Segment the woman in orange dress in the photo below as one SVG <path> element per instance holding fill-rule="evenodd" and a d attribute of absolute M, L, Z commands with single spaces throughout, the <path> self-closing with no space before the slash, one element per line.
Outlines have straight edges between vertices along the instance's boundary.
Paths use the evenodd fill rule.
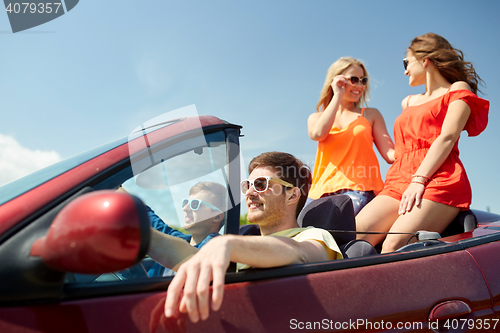
<path fill-rule="evenodd" d="M 447 40 L 437 34 L 429 33 L 415 38 L 411 43 L 404 61 L 405 75 L 409 76 L 409 84 L 413 87 L 425 85 L 425 90 L 423 94 L 407 96 L 402 102 L 403 113 L 396 119 L 394 127 L 395 147 L 395 161 L 388 171 L 382 192 L 356 216 L 357 231 L 415 232 L 419 230 L 442 232 L 461 210 L 469 209 L 472 197 L 470 184 L 463 166 L 459 158 L 458 140 L 462 131 L 466 130 L 470 136 L 477 136 L 487 127 L 489 102 L 476 96 L 480 79 L 471 63 L 464 61 L 462 52 L 453 48 Z M 391 252 L 405 245 L 410 237 L 406 235 L 388 234 L 382 246 L 382 253 Z M 366 240 L 375 245 L 384 240 L 384 235 L 376 234 L 360 234 L 357 238 Z"/>
<path fill-rule="evenodd" d="M 310 138 L 319 142 L 314 169 L 312 186 L 309 193 L 309 202 L 318 198 L 331 195 L 344 194 L 351 197 L 356 215 L 382 188 L 383 182 L 380 173 L 378 161 L 373 148 L 373 143 L 375 143 L 382 157 L 390 164 L 394 159 L 394 145 L 387 131 L 383 117 L 377 109 L 360 107 L 366 102 L 369 87 L 368 74 L 364 66 L 360 61 L 350 57 L 342 57 L 332 64 L 327 73 L 325 83 L 320 95 L 320 99 L 315 112 L 308 117 L 308 131 Z"/>

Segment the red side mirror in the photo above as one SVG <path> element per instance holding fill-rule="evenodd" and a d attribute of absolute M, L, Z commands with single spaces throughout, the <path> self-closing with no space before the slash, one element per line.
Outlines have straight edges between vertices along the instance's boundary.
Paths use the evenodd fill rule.
<path fill-rule="evenodd" d="M 129 194 L 112 191 L 97 191 L 79 196 L 63 208 L 56 217 L 45 236 L 35 241 L 31 249 L 31 256 L 40 256 L 45 264 L 54 269 L 71 272 L 89 274 L 100 274 L 122 270 L 133 265 L 142 259 L 148 251 L 150 234 L 149 219 L 144 205 L 140 199 Z"/>

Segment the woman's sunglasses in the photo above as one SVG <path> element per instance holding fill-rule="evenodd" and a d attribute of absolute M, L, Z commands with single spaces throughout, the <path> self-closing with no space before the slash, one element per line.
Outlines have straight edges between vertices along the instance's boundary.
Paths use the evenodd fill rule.
<path fill-rule="evenodd" d="M 412 57 L 408 58 L 404 58 L 403 61 L 404 68 L 406 71 L 409 64 L 410 60 L 411 59 L 415 57 Z"/>
<path fill-rule="evenodd" d="M 221 210 L 215 206 L 202 200 L 198 199 L 185 199 L 183 200 L 182 201 L 182 207 L 185 207 L 188 203 L 190 206 L 191 210 L 195 211 L 199 209 L 201 205 L 202 204 L 216 211 L 221 212 Z"/>
<path fill-rule="evenodd" d="M 365 86 L 367 85 L 368 81 L 368 77 L 361 77 L 361 78 L 356 76 L 352 76 L 348 78 L 346 78 L 352 85 L 356 85 L 361 82 L 362 85 Z"/>
<path fill-rule="evenodd" d="M 257 192 L 262 192 L 266 191 L 269 187 L 269 181 L 271 180 L 276 182 L 286 187 L 292 188 L 295 186 L 287 182 L 277 178 L 266 176 L 260 176 L 262 177 L 258 177 L 253 180 L 243 180 L 241 183 L 241 190 L 243 194 L 247 194 L 246 193 L 250 188 L 252 185 Z"/>

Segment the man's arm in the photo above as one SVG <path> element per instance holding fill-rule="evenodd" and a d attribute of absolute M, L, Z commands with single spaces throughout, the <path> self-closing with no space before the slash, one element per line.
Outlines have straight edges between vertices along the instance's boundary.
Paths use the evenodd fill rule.
<path fill-rule="evenodd" d="M 245 264 L 252 267 L 261 268 L 276 267 L 293 264 L 323 261 L 330 259 L 325 248 L 320 242 L 312 240 L 307 240 L 299 242 L 287 237 L 267 236 L 266 237 L 258 236 L 251 237 L 247 236 L 230 236 L 231 238 L 227 240 L 231 245 L 231 261 Z"/>
<path fill-rule="evenodd" d="M 149 250 L 147 254 L 154 260 L 163 266 L 173 270 L 177 270 L 181 264 L 195 254 L 198 250 L 183 239 L 165 234 L 151 227 L 150 228 L 151 234 Z"/>
<path fill-rule="evenodd" d="M 218 311 L 222 303 L 224 288 L 224 276 L 230 262 L 238 262 L 261 268 L 282 266 L 291 264 L 322 261 L 331 259 L 331 255 L 320 241 L 312 240 L 306 240 L 299 242 L 285 237 L 263 236 L 242 236 L 228 235 L 215 238 L 200 249 L 198 253 L 182 264 L 168 289 L 165 307 L 165 315 L 170 318 L 174 313 L 177 306 L 181 290 L 185 288 L 179 307 L 180 312 L 187 312 L 191 321 L 196 322 L 200 319 L 205 320 L 209 315 L 209 292 L 210 282 L 213 281 L 212 310 Z"/>

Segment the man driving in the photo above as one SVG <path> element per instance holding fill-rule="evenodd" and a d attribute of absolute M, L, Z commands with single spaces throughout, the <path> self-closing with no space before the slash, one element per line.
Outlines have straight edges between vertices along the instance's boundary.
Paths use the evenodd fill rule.
<path fill-rule="evenodd" d="M 223 298 L 225 273 L 231 261 L 251 267 L 266 268 L 292 264 L 324 261 L 342 258 L 341 252 L 331 234 L 325 230 L 313 227 L 299 228 L 297 217 L 306 200 L 311 182 L 311 170 L 292 155 L 279 152 L 268 152 L 255 157 L 249 165 L 249 179 L 242 181 L 241 188 L 244 194 L 248 210 L 247 221 L 260 225 L 261 237 L 226 235 L 215 238 L 200 249 L 184 247 L 173 249 L 181 243 L 174 244 L 168 240 L 168 235 L 157 235 L 162 238 L 152 239 L 156 246 L 170 252 L 169 258 L 158 258 L 160 262 L 165 259 L 164 263 L 178 271 L 168 288 L 164 314 L 168 317 L 173 316 L 178 306 L 181 313 L 187 313 L 192 322 L 208 319 L 209 313 L 209 287 L 213 280 L 213 289 L 211 307 L 213 311 L 220 310 Z M 184 291 L 179 305 L 179 298 L 183 289 Z"/>

